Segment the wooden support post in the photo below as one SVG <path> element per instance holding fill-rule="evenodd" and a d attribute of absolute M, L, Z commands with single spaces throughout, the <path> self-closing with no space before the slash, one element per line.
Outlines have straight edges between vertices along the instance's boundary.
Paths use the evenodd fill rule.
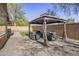
<path fill-rule="evenodd" d="M 30 22 L 28 27 L 29 33 L 29 39 L 30 37 Z"/>
<path fill-rule="evenodd" d="M 46 29 L 47 31 L 46 20 L 44 20 L 44 25 L 43 23 L 44 27 L 44 45 L 47 46 L 48 46 L 47 41 L 47 33 Z"/>
<path fill-rule="evenodd" d="M 63 35 L 64 33 L 63 40 L 66 41 L 67 39 L 67 32 L 66 27 L 66 23 L 64 23 L 64 30 Z"/>

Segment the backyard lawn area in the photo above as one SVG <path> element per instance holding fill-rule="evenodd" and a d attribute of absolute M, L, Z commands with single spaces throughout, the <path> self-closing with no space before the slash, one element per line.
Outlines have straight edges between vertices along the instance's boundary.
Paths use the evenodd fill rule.
<path fill-rule="evenodd" d="M 27 36 L 30 34 L 27 32 L 20 32 L 21 36 L 24 36 L 22 37 Z"/>

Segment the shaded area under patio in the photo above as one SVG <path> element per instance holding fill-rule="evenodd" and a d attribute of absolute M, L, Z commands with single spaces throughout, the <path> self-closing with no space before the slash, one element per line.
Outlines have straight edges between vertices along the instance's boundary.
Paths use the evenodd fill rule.
<path fill-rule="evenodd" d="M 46 15 L 41 15 L 41 16 L 33 20 L 29 23 L 29 38 L 30 36 L 30 26 L 33 24 L 41 24 L 43 27 L 43 33 L 44 45 L 47 46 L 48 45 L 47 42 L 47 24 L 60 23 L 62 23 L 64 26 L 63 35 L 63 39 L 65 42 L 67 38 L 66 29 L 66 20 L 53 16 L 49 15 L 44 14 Z"/>

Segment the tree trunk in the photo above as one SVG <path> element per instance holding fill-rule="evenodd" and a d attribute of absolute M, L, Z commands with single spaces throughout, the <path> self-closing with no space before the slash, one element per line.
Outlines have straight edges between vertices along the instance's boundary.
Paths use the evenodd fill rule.
<path fill-rule="evenodd" d="M 7 33 L 8 25 L 8 20 L 7 22 L 8 18 L 9 17 L 6 17 L 5 28 L 5 29 Z"/>
<path fill-rule="evenodd" d="M 5 30 L 7 33 L 7 24 L 9 23 L 7 23 L 9 20 L 8 16 L 9 18 L 7 7 L 7 3 L 4 3 L 0 4 L 2 8 L 4 14 L 5 13 L 4 17 L 5 16 L 6 17 L 5 21 L 6 19 L 5 24 Z"/>

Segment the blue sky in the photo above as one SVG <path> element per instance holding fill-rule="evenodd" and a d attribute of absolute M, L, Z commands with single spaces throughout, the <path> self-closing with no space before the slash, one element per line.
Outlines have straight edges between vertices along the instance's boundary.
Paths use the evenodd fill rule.
<path fill-rule="evenodd" d="M 51 4 L 45 3 L 24 3 L 20 4 L 22 5 L 22 10 L 26 12 L 25 16 L 26 16 L 29 21 L 33 20 L 34 19 L 43 13 L 46 12 L 47 9 L 53 9 L 53 6 Z M 79 16 L 74 15 L 70 16 L 76 19 L 76 20 L 74 21 L 79 22 L 78 16 L 79 18 Z M 60 14 L 63 15 L 58 17 L 63 18 L 67 19 L 67 17 L 65 17 L 65 15 L 60 11 L 59 10 L 59 14 L 62 13 Z"/>

